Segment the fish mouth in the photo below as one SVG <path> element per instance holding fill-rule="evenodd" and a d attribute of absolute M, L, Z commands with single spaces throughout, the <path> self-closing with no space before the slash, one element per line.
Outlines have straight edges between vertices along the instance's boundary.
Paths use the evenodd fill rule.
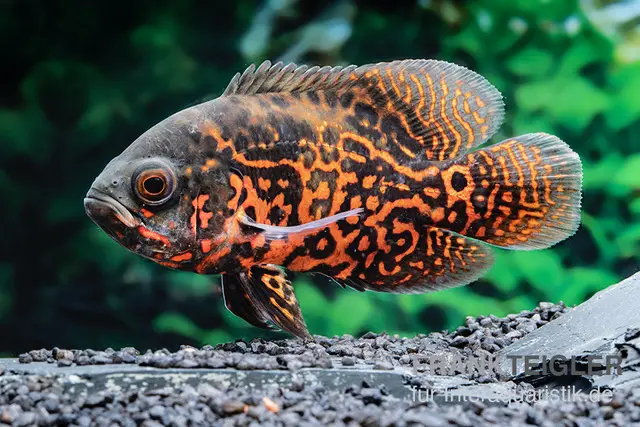
<path fill-rule="evenodd" d="M 121 203 L 114 198 L 98 190 L 91 188 L 84 199 L 84 205 L 87 215 L 95 221 L 95 219 L 102 218 L 111 214 L 127 227 L 134 228 L 142 225 L 142 221 L 133 215 L 132 212 Z"/>

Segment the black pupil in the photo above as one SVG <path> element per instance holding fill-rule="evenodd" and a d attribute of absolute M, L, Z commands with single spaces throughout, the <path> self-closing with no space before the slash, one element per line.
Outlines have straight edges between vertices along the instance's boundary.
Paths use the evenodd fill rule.
<path fill-rule="evenodd" d="M 143 184 L 145 191 L 152 195 L 159 195 L 164 189 L 165 185 L 163 179 L 159 177 L 150 177 L 145 180 Z"/>

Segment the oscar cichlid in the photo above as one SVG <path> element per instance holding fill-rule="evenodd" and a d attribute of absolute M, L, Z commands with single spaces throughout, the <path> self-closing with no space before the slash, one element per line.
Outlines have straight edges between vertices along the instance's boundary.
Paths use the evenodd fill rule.
<path fill-rule="evenodd" d="M 480 75 L 454 64 L 432 60 L 406 60 L 355 67 L 313 67 L 265 63 L 235 76 L 221 97 L 178 112 L 151 128 L 108 164 L 94 182 L 84 201 L 87 215 L 122 246 L 167 267 L 205 274 L 221 274 L 225 304 L 231 311 L 257 327 L 269 328 L 272 324 L 302 338 L 309 335 L 286 270 L 323 274 L 354 289 L 401 293 L 421 293 L 467 284 L 481 277 L 494 262 L 490 245 L 511 249 L 526 250 L 546 248 L 572 235 L 579 226 L 582 172 L 579 156 L 557 137 L 541 133 L 526 134 L 478 149 L 495 133 L 503 121 L 504 109 L 501 94 Z"/>

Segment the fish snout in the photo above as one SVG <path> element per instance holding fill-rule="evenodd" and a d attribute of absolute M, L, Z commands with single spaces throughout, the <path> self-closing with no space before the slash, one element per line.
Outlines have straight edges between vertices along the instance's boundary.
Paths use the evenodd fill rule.
<path fill-rule="evenodd" d="M 132 228 L 141 225 L 141 220 L 133 215 L 129 209 L 113 197 L 93 187 L 88 192 L 84 199 L 84 205 L 85 211 L 90 218 L 99 225 L 109 218 L 115 218 L 127 227 Z"/>

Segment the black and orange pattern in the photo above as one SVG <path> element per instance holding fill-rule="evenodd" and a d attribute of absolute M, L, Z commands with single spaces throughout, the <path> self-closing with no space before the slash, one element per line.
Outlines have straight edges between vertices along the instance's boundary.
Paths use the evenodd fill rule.
<path fill-rule="evenodd" d="M 265 63 L 235 76 L 222 97 L 176 114 L 153 128 L 138 141 L 140 154 L 146 144 L 173 162 L 181 191 L 166 207 L 145 207 L 156 220 L 156 228 L 137 235 L 133 242 L 119 241 L 140 254 L 140 242 L 156 245 L 163 236 L 174 248 L 168 252 L 166 244 L 148 256 L 167 266 L 208 274 L 222 273 L 226 304 L 231 311 L 257 326 L 267 327 L 270 322 L 298 336 L 308 336 L 295 296 L 283 269 L 321 273 L 355 289 L 405 293 L 423 292 L 465 284 L 477 279 L 492 265 L 493 255 L 487 244 L 514 249 L 537 249 L 547 247 L 571 235 L 578 226 L 582 175 L 579 157 L 561 140 L 548 134 L 527 134 L 481 149 L 476 149 L 497 131 L 505 115 L 500 93 L 479 75 L 454 64 L 428 60 L 411 60 L 354 67 L 312 67 Z"/>

